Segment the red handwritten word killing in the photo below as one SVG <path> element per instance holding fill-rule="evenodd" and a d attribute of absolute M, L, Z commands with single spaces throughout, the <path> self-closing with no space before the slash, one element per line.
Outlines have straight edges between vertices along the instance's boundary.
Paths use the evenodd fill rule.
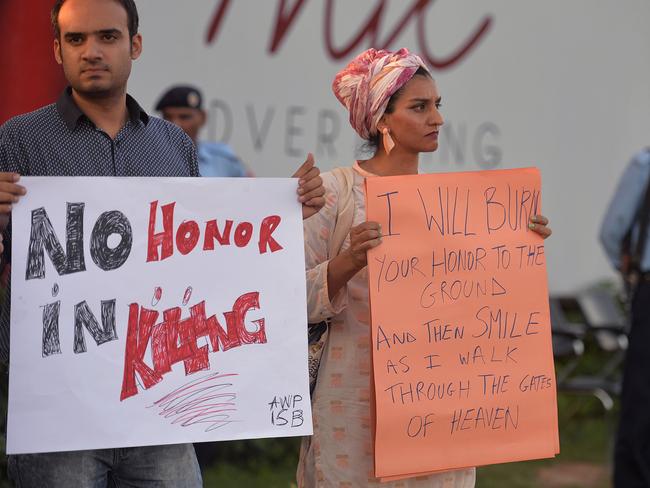
<path fill-rule="evenodd" d="M 190 253 L 198 245 L 201 234 L 198 222 L 191 220 L 186 220 L 179 225 L 174 236 L 174 212 L 175 202 L 161 206 L 163 231 L 156 234 L 156 221 L 158 202 L 157 200 L 150 203 L 150 215 L 148 229 L 148 239 L 147 262 L 163 260 L 172 256 L 174 252 L 174 242 L 178 251 L 183 255 Z M 231 237 L 236 247 L 245 247 L 250 243 L 254 232 L 253 222 L 240 222 L 235 226 L 233 220 L 225 220 L 221 229 L 216 219 L 205 222 L 202 250 L 206 251 L 215 249 L 215 240 L 221 246 L 231 246 Z M 281 217 L 277 215 L 272 215 L 264 218 L 259 226 L 257 246 L 260 254 L 265 254 L 269 248 L 272 253 L 284 248 L 271 236 L 281 222 Z"/>
<path fill-rule="evenodd" d="M 163 311 L 163 322 L 156 323 L 160 313 L 134 303 L 129 305 L 129 313 L 123 379 L 120 400 L 124 400 L 137 394 L 136 374 L 140 377 L 142 386 L 147 390 L 161 381 L 164 374 L 169 373 L 174 364 L 183 362 L 186 375 L 210 369 L 209 346 L 213 352 L 224 351 L 246 344 L 263 344 L 267 342 L 264 318 L 250 321 L 256 324 L 257 330 L 251 331 L 246 328 L 246 314 L 253 309 L 260 309 L 259 292 L 250 292 L 240 296 L 235 302 L 231 311 L 225 312 L 226 330 L 222 328 L 215 315 L 206 318 L 205 301 L 200 302 L 190 308 L 190 316 L 181 320 L 181 307 L 174 307 Z M 151 353 L 151 366 L 145 362 L 145 354 L 150 345 Z M 209 345 L 198 346 L 197 339 L 208 338 Z"/>

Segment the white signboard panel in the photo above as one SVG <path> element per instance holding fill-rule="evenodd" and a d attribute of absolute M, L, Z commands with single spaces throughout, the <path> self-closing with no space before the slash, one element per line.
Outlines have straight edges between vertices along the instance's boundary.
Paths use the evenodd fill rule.
<path fill-rule="evenodd" d="M 365 157 L 348 122 L 348 115 L 330 91 L 334 75 L 356 54 L 370 47 L 396 49 L 404 46 L 423 56 L 430 64 L 441 93 L 445 123 L 441 131 L 439 150 L 421 157 L 423 172 L 442 172 L 532 166 L 540 167 L 546 196 L 545 207 L 555 234 L 547 246 L 550 291 L 568 291 L 613 274 L 597 241 L 598 227 L 618 177 L 632 155 L 649 144 L 647 132 L 650 125 L 650 28 L 650 3 L 644 0 L 620 2 L 585 0 L 514 1 L 506 0 L 289 0 L 224 0 L 184 2 L 173 0 L 138 0 L 145 52 L 134 65 L 128 89 L 150 111 L 163 90 L 175 83 L 192 83 L 203 90 L 209 121 L 201 136 L 205 141 L 226 141 L 257 176 L 286 176 L 312 150 L 321 169 L 351 164 L 355 157 Z"/>
<path fill-rule="evenodd" d="M 28 192 L 13 210 L 11 344 L 9 411 L 7 453 L 42 452 L 311 434 L 311 421 L 307 369 L 305 284 L 301 210 L 296 198 L 296 179 L 140 178 L 58 178 L 28 177 L 21 179 Z"/>

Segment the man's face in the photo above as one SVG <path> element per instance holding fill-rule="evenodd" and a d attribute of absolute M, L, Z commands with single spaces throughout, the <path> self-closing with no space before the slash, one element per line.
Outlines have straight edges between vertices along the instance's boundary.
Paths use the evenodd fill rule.
<path fill-rule="evenodd" d="M 142 46 L 141 37 L 138 33 L 130 40 L 128 30 L 126 10 L 116 0 L 66 0 L 59 13 L 58 19 L 60 30 L 60 39 L 54 39 L 54 51 L 57 62 L 62 65 L 67 80 L 75 91 L 85 96 L 98 98 L 119 94 L 126 91 L 126 84 L 130 73 L 132 61 L 139 57 Z"/>
<path fill-rule="evenodd" d="M 179 107 L 165 107 L 162 111 L 163 118 L 181 127 L 188 136 L 196 143 L 199 131 L 205 122 L 205 112 L 202 110 L 197 108 Z"/>

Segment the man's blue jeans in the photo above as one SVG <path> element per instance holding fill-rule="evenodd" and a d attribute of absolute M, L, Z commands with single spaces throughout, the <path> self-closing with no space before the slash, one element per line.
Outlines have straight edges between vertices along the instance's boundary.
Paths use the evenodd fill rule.
<path fill-rule="evenodd" d="M 193 446 L 189 444 L 171 445 L 48 453 L 15 455 L 9 456 L 8 463 L 9 476 L 17 488 L 103 488 L 110 487 L 175 488 L 200 488 L 203 483 Z"/>

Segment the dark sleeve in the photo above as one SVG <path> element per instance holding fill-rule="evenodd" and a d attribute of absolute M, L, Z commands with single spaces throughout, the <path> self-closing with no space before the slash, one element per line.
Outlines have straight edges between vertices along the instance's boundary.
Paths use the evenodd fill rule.
<path fill-rule="evenodd" d="M 10 280 L 9 279 L 2 301 L 2 306 L 0 310 L 0 361 L 4 364 L 8 364 L 9 360 L 10 314 L 11 290 Z"/>
<path fill-rule="evenodd" d="M 0 172 L 15 172 L 21 174 L 26 174 L 21 156 L 17 146 L 12 137 L 12 122 L 11 120 L 0 127 Z"/>
<path fill-rule="evenodd" d="M 12 141 L 10 135 L 10 122 L 9 122 L 0 127 L 0 172 L 15 172 L 23 175 L 22 166 L 20 163 L 19 151 L 16 150 L 16 146 Z M 4 250 L 2 254 L 2 261 L 0 264 L 0 273 L 1 273 L 5 263 L 11 263 L 11 216 L 9 216 L 9 220 L 3 231 L 3 240 Z"/>
<path fill-rule="evenodd" d="M 195 177 L 201 176 L 199 174 L 197 151 L 197 149 L 190 137 L 183 133 L 182 146 L 183 144 L 183 152 L 184 156 L 188 163 L 190 170 L 190 176 Z"/>
<path fill-rule="evenodd" d="M 10 166 L 10 161 L 14 158 L 11 158 L 10 153 L 10 148 L 8 132 L 7 128 L 5 123 L 5 125 L 0 126 L 0 172 L 6 172 L 11 171 Z"/>
<path fill-rule="evenodd" d="M 0 128 L 0 171 L 4 172 L 8 171 L 8 162 L 10 159 L 8 152 L 9 151 L 8 144 L 8 137 L 7 132 L 6 125 L 2 125 Z"/>
<path fill-rule="evenodd" d="M 9 333 L 10 313 L 11 293 L 9 276 L 9 282 L 4 291 L 0 312 L 0 361 L 7 365 L 9 358 Z M 0 172 L 17 172 L 17 158 L 12 153 L 12 145 L 10 144 L 7 124 L 0 127 Z M 11 222 L 9 222 L 3 232 L 3 240 L 4 250 L 2 256 L 2 262 L 0 266 L 0 274 L 4 269 L 5 263 L 10 263 L 11 235 Z"/>

